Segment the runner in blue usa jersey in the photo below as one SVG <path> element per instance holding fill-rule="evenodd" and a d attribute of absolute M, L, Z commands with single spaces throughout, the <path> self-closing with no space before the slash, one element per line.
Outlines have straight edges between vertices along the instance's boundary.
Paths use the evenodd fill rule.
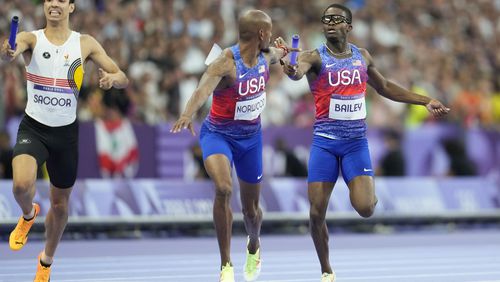
<path fill-rule="evenodd" d="M 377 201 L 374 189 L 373 173 L 366 136 L 366 114 L 365 99 L 367 83 L 381 95 L 394 101 L 425 106 L 435 116 L 445 115 L 449 110 L 438 101 L 409 91 L 384 78 L 376 68 L 368 51 L 347 42 L 347 35 L 351 31 L 352 13 L 347 7 L 337 4 L 331 4 L 324 12 L 322 17 L 323 29 L 327 42 L 315 50 L 305 51 L 299 55 L 298 64 L 294 66 L 284 63 L 284 71 L 292 80 L 300 80 L 305 74 L 315 100 L 316 114 L 308 171 L 308 193 L 310 204 L 310 223 L 311 233 L 321 266 L 322 282 L 335 282 L 335 275 L 329 263 L 328 234 L 325 218 L 329 199 L 340 170 L 350 190 L 350 199 L 353 207 L 363 217 L 369 217 L 373 214 Z"/>
<path fill-rule="evenodd" d="M 260 184 L 263 175 L 262 166 L 262 143 L 260 115 L 266 105 L 266 83 L 269 77 L 269 65 L 275 63 L 289 52 L 281 38 L 276 39 L 275 43 L 279 48 L 269 47 L 272 27 L 271 18 L 265 13 L 258 10 L 252 10 L 245 13 L 239 20 L 239 40 L 237 44 L 227 49 L 211 64 L 203 75 L 199 84 L 189 101 L 184 112 L 171 130 L 176 133 L 185 128 L 189 128 L 194 136 L 191 117 L 205 102 L 213 92 L 213 99 L 211 110 L 201 128 L 200 141 L 206 171 L 214 182 L 216 191 L 213 210 L 213 214 L 221 258 L 220 282 L 234 282 L 234 272 L 230 257 L 230 243 L 232 223 L 232 215 L 230 204 L 232 190 L 231 167 L 234 162 L 240 186 L 242 208 L 246 230 L 248 235 L 247 256 L 244 268 L 244 281 L 255 281 L 261 270 L 259 237 L 263 213 L 259 207 Z"/>

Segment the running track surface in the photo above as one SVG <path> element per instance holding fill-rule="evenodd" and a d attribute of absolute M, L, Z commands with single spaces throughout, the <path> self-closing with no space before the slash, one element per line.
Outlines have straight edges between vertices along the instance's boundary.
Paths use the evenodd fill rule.
<path fill-rule="evenodd" d="M 431 232 L 388 234 L 331 234 L 331 259 L 338 276 L 337 281 L 432 282 L 458 282 L 463 281 L 500 282 L 500 230 L 491 230 L 429 233 Z M 108 239 L 79 241 L 77 240 L 61 241 L 52 271 L 51 282 L 77 282 L 81 281 L 104 282 L 114 281 L 125 282 L 170 282 L 217 282 L 219 262 L 218 250 L 215 238 L 180 238 L 114 240 Z M 320 270 L 312 242 L 308 235 L 281 236 L 271 235 L 261 237 L 263 267 L 259 282 L 320 282 Z M 14 282 L 32 281 L 36 267 L 36 257 L 43 247 L 43 242 L 32 240 L 21 251 L 13 252 L 8 247 L 8 242 L 2 241 L 0 247 L 0 282 Z M 243 281 L 242 274 L 246 237 L 234 237 L 232 243 L 232 258 L 237 282 Z"/>

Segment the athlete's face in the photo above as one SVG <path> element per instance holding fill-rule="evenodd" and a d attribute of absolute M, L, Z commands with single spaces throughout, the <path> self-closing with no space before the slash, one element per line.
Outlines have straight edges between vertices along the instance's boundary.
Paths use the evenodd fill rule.
<path fill-rule="evenodd" d="M 44 3 L 44 12 L 47 20 L 50 21 L 59 21 L 67 19 L 72 12 L 73 12 L 75 8 L 75 4 L 74 3 L 70 3 L 69 0 L 45 0 Z"/>
<path fill-rule="evenodd" d="M 347 33 L 351 31 L 352 25 L 348 23 L 347 15 L 342 9 L 334 8 L 330 8 L 326 11 L 322 17 L 323 29 L 325 37 L 329 39 L 337 41 L 341 39 L 345 39 L 347 37 Z"/>

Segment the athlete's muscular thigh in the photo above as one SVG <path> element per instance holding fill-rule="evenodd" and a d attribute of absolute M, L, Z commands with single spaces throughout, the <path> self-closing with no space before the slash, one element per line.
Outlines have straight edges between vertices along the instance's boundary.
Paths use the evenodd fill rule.
<path fill-rule="evenodd" d="M 354 177 L 348 184 L 350 192 L 350 196 L 351 204 L 360 215 L 364 217 L 368 217 L 372 215 L 376 204 L 377 200 L 375 193 L 373 177 L 365 175 Z"/>
<path fill-rule="evenodd" d="M 214 183 L 217 190 L 230 190 L 225 192 L 230 192 L 232 189 L 231 166 L 229 161 L 227 157 L 223 154 L 214 154 L 207 157 L 204 162 L 205 168 L 208 174 Z"/>
<path fill-rule="evenodd" d="M 22 154 L 15 157 L 12 162 L 13 170 L 13 177 L 14 187 L 33 187 L 36 180 L 37 172 L 38 167 L 36 159 L 32 156 L 27 154 Z"/>
<path fill-rule="evenodd" d="M 52 131 L 50 141 L 48 142 L 48 146 L 50 154 L 46 162 L 47 169 L 51 182 L 55 187 L 64 189 L 72 187 L 76 180 L 79 154 L 78 149 L 78 123 L 74 123 L 57 129 Z"/>

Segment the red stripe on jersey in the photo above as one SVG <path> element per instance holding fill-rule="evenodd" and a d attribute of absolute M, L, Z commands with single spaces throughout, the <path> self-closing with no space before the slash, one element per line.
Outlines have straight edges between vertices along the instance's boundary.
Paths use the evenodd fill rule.
<path fill-rule="evenodd" d="M 27 78 L 27 80 L 37 84 L 39 84 L 47 86 L 54 86 L 53 83 L 47 83 L 47 82 L 34 79 Z"/>
<path fill-rule="evenodd" d="M 70 87 L 69 82 L 67 79 L 56 79 L 56 86 L 65 87 Z"/>
<path fill-rule="evenodd" d="M 34 79 L 32 80 L 44 81 L 48 83 L 52 83 L 55 81 L 52 79 L 43 79 L 35 76 L 29 75 L 27 75 L 27 78 Z"/>
<path fill-rule="evenodd" d="M 57 79 L 46 77 L 40 76 L 30 73 L 26 73 L 26 76 L 27 80 L 35 83 L 48 86 L 69 87 L 70 87 L 70 84 L 68 79 Z"/>
<path fill-rule="evenodd" d="M 27 76 L 29 76 L 34 79 L 39 79 L 37 80 L 45 81 L 49 82 L 54 83 L 54 78 L 39 76 L 31 73 L 27 73 Z"/>

